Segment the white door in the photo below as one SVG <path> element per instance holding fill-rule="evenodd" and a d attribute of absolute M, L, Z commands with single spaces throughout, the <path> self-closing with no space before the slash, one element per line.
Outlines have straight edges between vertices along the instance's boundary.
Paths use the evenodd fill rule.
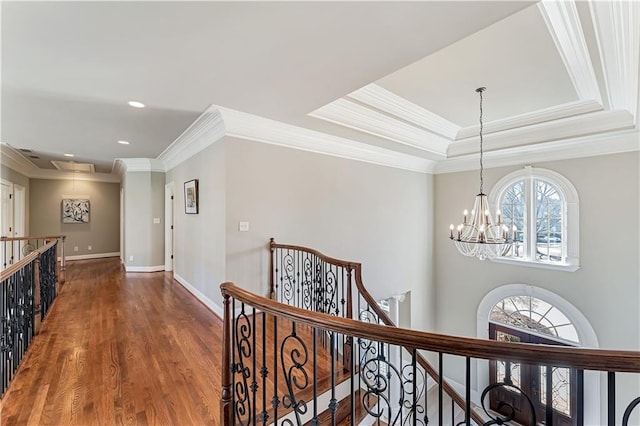
<path fill-rule="evenodd" d="M 1 201 L 0 236 L 7 237 L 13 237 L 13 197 L 12 192 L 13 186 L 10 182 L 2 181 L 1 184 Z M 7 243 L 2 243 L 0 246 L 0 266 L 3 269 L 13 263 L 12 254 L 12 245 Z"/>

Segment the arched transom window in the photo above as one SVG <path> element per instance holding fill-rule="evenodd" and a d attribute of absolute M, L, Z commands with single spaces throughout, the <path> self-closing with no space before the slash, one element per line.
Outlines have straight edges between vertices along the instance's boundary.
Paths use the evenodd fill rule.
<path fill-rule="evenodd" d="M 555 306 L 543 300 L 529 296 L 512 296 L 503 299 L 494 306 L 490 314 L 490 321 L 531 332 L 553 340 L 557 340 L 579 344 L 579 338 L 575 327 L 567 317 Z"/>
<path fill-rule="evenodd" d="M 577 192 L 568 180 L 555 172 L 549 170 L 527 167 L 524 169 L 507 175 L 496 184 L 490 195 L 490 203 L 501 211 L 503 223 L 511 230 L 514 226 L 517 230 L 515 235 L 516 243 L 497 260 L 508 261 L 527 262 L 534 265 L 575 271 L 578 267 L 578 245 L 579 237 Z"/>

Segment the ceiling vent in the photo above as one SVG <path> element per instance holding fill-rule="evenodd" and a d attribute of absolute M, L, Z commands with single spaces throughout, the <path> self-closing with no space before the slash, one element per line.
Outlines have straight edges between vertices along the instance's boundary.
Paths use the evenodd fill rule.
<path fill-rule="evenodd" d="M 95 173 L 95 165 L 90 163 L 82 163 L 67 161 L 56 161 L 52 160 L 51 162 L 53 166 L 60 170 L 64 171 L 68 171 L 75 172 L 75 171 L 82 172 Z"/>
<path fill-rule="evenodd" d="M 31 153 L 32 151 L 31 149 L 21 148 L 19 150 L 25 153 Z"/>

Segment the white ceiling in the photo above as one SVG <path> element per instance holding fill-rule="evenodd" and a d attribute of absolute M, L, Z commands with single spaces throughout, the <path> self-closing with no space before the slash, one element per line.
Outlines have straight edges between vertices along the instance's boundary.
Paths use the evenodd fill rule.
<path fill-rule="evenodd" d="M 2 101 L 1 142 L 15 148 L 29 148 L 45 159 L 64 160 L 63 153 L 75 153 L 75 161 L 95 163 L 97 172 L 110 172 L 115 158 L 156 158 L 212 104 L 365 144 L 446 165 L 477 154 L 478 86 L 486 86 L 485 118 L 488 154 L 570 140 L 611 132 L 636 131 L 638 98 L 639 5 L 629 2 L 572 3 L 494 2 L 61 2 L 0 2 L 2 17 Z M 141 100 L 148 108 L 136 109 L 126 105 L 128 100 Z M 127 146 L 116 144 L 122 139 L 132 142 Z M 631 37 L 615 37 L 620 30 Z"/>

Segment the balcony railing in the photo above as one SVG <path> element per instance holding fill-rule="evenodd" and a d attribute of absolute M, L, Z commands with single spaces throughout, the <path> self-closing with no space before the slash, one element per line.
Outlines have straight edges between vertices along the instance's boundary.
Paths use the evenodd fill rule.
<path fill-rule="evenodd" d="M 639 415 L 640 396 L 616 392 L 616 378 L 621 373 L 640 374 L 640 352 L 546 346 L 449 336 L 394 327 L 392 322 L 362 285 L 360 264 L 336 260 L 304 247 L 280 245 L 271 241 L 272 265 L 270 276 L 270 299 L 254 295 L 230 283 L 221 285 L 224 302 L 224 323 L 221 413 L 224 425 L 378 424 L 408 425 L 509 424 L 518 415 L 526 417 L 520 424 L 567 424 L 553 404 L 554 368 L 576 369 L 575 410 L 571 414 L 570 424 L 584 425 L 585 371 L 604 372 L 607 378 L 606 418 L 609 425 L 620 424 L 627 425 Z M 528 395 L 508 378 L 479 390 L 475 405 L 472 401 L 472 378 L 479 363 L 501 361 L 539 366 L 543 375 L 542 392 L 536 395 Z M 463 396 L 458 394 L 445 378 L 446 367 L 464 370 Z M 518 398 L 499 400 L 497 412 L 489 408 L 489 398 L 505 395 L 505 390 Z M 617 408 L 622 415 L 616 419 Z"/>
<path fill-rule="evenodd" d="M 40 322 L 45 318 L 57 294 L 57 284 L 61 283 L 59 271 L 64 267 L 64 254 L 62 250 L 62 263 L 57 263 L 57 250 L 64 237 L 1 238 L 0 244 L 4 245 L 5 253 L 10 252 L 9 246 L 25 247 L 32 241 L 39 246 L 27 252 L 22 250 L 14 251 L 14 256 L 9 266 L 0 272 L 0 392 L 3 396 L 9 384 L 39 327 Z M 17 252 L 21 253 L 18 258 Z"/>

